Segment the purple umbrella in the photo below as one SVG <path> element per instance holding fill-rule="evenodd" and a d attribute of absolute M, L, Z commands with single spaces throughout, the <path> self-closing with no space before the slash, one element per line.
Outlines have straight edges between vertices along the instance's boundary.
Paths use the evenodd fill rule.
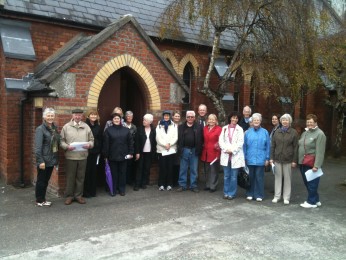
<path fill-rule="evenodd" d="M 105 165 L 105 169 L 106 181 L 109 187 L 111 195 L 112 194 L 114 194 L 113 189 L 113 185 L 112 176 L 110 168 L 108 161 L 109 160 L 106 160 Z"/>

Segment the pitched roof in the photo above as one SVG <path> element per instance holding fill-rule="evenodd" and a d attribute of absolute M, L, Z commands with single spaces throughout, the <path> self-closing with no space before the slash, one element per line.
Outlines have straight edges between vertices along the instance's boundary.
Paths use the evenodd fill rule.
<path fill-rule="evenodd" d="M 132 24 L 141 36 L 142 38 L 149 46 L 158 59 L 162 62 L 169 72 L 181 87 L 188 91 L 188 89 L 185 84 L 166 59 L 162 56 L 160 51 L 141 27 L 133 16 L 128 15 L 113 23 L 112 23 L 99 33 L 93 36 L 86 36 L 82 34 L 78 35 L 68 42 L 61 49 L 37 66 L 34 73 L 36 78 L 43 84 L 48 84 L 52 82 L 75 63 L 111 36 L 122 27 L 128 23 L 132 23 Z"/>
<path fill-rule="evenodd" d="M 123 16 L 127 14 L 134 16 L 149 36 L 154 37 L 158 37 L 159 18 L 162 13 L 169 3 L 169 0 L 96 0 L 17 0 L 4 0 L 4 4 L 3 11 L 12 12 L 34 16 L 43 17 L 50 19 L 55 19 L 83 24 L 88 26 L 95 26 L 104 27 Z M 199 36 L 199 32 L 187 24 L 181 24 L 182 34 L 179 38 L 175 39 L 181 41 L 195 44 L 212 46 L 212 39 L 209 41 L 202 41 Z M 220 48 L 230 49 L 234 49 L 236 39 L 231 33 L 226 31 L 223 35 L 220 44 Z"/>

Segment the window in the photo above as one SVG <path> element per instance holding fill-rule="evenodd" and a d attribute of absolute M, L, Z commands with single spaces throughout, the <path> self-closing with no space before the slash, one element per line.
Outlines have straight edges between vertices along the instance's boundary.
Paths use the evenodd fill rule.
<path fill-rule="evenodd" d="M 234 101 L 234 111 L 239 112 L 239 92 L 235 92 L 233 93 Z"/>
<path fill-rule="evenodd" d="M 0 31 L 3 50 L 6 57 L 21 59 L 30 60 L 36 60 L 35 50 L 34 49 L 30 32 L 30 26 L 28 23 L 18 22 L 7 20 L 0 19 Z"/>
<path fill-rule="evenodd" d="M 191 89 L 193 74 L 193 70 L 192 66 L 190 62 L 188 62 L 184 69 L 183 74 L 183 80 L 187 87 L 189 88 L 190 92 L 190 93 L 186 93 L 184 98 L 182 99 L 184 103 L 190 103 L 190 98 Z"/>

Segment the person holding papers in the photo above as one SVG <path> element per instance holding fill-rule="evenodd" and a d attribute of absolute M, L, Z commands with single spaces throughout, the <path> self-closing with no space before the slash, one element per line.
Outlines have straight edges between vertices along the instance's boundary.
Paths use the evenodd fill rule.
<path fill-rule="evenodd" d="M 217 116 L 214 114 L 210 114 L 207 119 L 207 125 L 203 128 L 204 144 L 202 153 L 200 158 L 203 164 L 204 173 L 206 174 L 206 179 L 205 190 L 209 190 L 211 192 L 215 192 L 217 188 L 218 182 L 218 173 L 220 165 L 219 161 L 220 155 L 220 149 L 218 144 L 219 136 L 221 132 L 221 128 L 218 124 Z"/>
<path fill-rule="evenodd" d="M 88 150 L 94 147 L 94 137 L 90 128 L 87 124 L 82 121 L 83 114 L 83 110 L 79 109 L 74 109 L 72 112 L 72 120 L 66 124 L 64 126 L 61 132 L 61 148 L 65 150 L 66 185 L 65 196 L 66 196 L 65 205 L 70 205 L 74 199 L 80 204 L 84 204 L 86 203 L 82 195 L 83 195 L 84 181 L 88 154 Z"/>
<path fill-rule="evenodd" d="M 179 178 L 178 182 L 180 187 L 176 190 L 179 192 L 187 190 L 187 176 L 188 168 L 190 168 L 190 188 L 192 192 L 199 192 L 197 184 L 197 180 L 198 158 L 202 152 L 203 144 L 203 127 L 196 120 L 194 111 L 190 110 L 186 112 L 186 122 L 182 124 L 178 127 L 178 140 L 179 152 L 181 156 Z"/>
<path fill-rule="evenodd" d="M 220 163 L 223 167 L 224 171 L 224 194 L 223 198 L 231 200 L 235 198 L 237 193 L 237 181 L 238 173 L 240 168 L 245 166 L 245 162 L 243 150 L 244 138 L 244 133 L 242 127 L 237 124 L 240 116 L 237 112 L 232 112 L 228 117 L 229 124 L 223 127 L 221 133 L 219 137 L 219 145 L 221 149 L 221 154 Z"/>
<path fill-rule="evenodd" d="M 308 181 L 306 175 L 306 171 L 310 170 L 318 176 L 321 171 L 321 167 L 323 163 L 324 159 L 326 144 L 326 137 L 323 131 L 318 127 L 317 122 L 317 116 L 313 114 L 309 114 L 306 118 L 306 127 L 299 140 L 298 161 L 303 180 L 308 192 L 308 196 L 306 201 L 299 206 L 306 208 L 315 208 L 322 205 L 321 204 L 318 192 L 318 188 L 320 177 Z M 313 166 L 307 164 L 304 160 L 305 155 L 310 155 L 314 156 Z"/>
<path fill-rule="evenodd" d="M 292 167 L 296 167 L 298 158 L 298 134 L 296 130 L 291 127 L 292 118 L 289 114 L 285 114 L 279 118 L 282 126 L 277 129 L 271 138 L 271 150 L 270 163 L 274 168 L 275 182 L 275 186 L 274 197 L 272 201 L 273 203 L 277 203 L 281 199 L 282 187 L 282 183 L 284 183 L 283 188 L 283 200 L 285 205 L 288 205 L 290 200 L 291 194 L 291 189 Z M 284 179 L 284 182 L 281 181 Z"/>
<path fill-rule="evenodd" d="M 157 144 L 156 149 L 158 154 L 159 168 L 159 178 L 158 182 L 159 190 L 162 191 L 166 189 L 169 191 L 172 190 L 173 182 L 172 176 L 173 172 L 173 166 L 177 149 L 178 132 L 177 127 L 171 120 L 171 111 L 165 110 L 162 114 L 163 118 L 159 122 L 156 129 L 156 140 Z"/>

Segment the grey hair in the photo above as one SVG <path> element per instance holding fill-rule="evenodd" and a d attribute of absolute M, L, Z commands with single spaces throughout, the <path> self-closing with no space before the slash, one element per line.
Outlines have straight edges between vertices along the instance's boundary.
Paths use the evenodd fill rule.
<path fill-rule="evenodd" d="M 133 116 L 133 112 L 131 111 L 126 111 L 125 116 L 125 117 L 128 116 Z"/>
<path fill-rule="evenodd" d="M 243 109 L 243 113 L 245 109 L 248 109 L 250 111 L 250 115 L 252 112 L 252 108 L 251 110 L 250 106 L 245 106 Z"/>
<path fill-rule="evenodd" d="M 262 120 L 262 115 L 259 113 L 254 113 L 252 116 L 253 121 L 255 118 L 256 118 L 260 120 L 261 122 Z"/>
<path fill-rule="evenodd" d="M 153 115 L 151 114 L 145 114 L 143 117 L 143 119 L 147 121 L 151 124 L 153 121 Z"/>
<path fill-rule="evenodd" d="M 48 114 L 50 113 L 55 115 L 55 110 L 52 108 L 46 107 L 48 108 L 45 108 L 43 112 L 43 116 L 41 117 L 45 118 L 47 115 Z"/>
<path fill-rule="evenodd" d="M 282 124 L 282 119 L 287 119 L 289 121 L 289 125 L 293 124 L 292 123 L 292 118 L 290 114 L 285 114 L 280 117 L 280 121 Z"/>

